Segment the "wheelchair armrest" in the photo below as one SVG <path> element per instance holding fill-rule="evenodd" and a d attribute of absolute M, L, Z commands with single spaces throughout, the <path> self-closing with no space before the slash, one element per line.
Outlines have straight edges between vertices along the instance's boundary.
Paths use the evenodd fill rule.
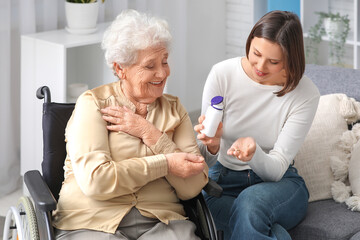
<path fill-rule="evenodd" d="M 54 197 L 47 185 L 43 179 L 39 171 L 35 170 L 27 171 L 24 175 L 24 181 L 29 191 L 29 192 L 35 203 L 37 208 L 38 209 L 45 212 L 49 212 L 56 209 L 56 206 L 57 202 Z"/>
<path fill-rule="evenodd" d="M 208 195 L 213 196 L 218 198 L 221 197 L 223 191 L 222 187 L 215 182 L 215 181 L 210 178 L 207 184 L 203 189 Z"/>
<path fill-rule="evenodd" d="M 196 235 L 201 239 L 214 240 L 218 240 L 217 237 L 216 228 L 212 217 L 210 211 L 207 206 L 204 198 L 201 192 L 198 195 L 191 199 L 185 201 L 181 200 L 180 201 L 183 205 L 188 218 L 195 223 L 196 227 Z"/>

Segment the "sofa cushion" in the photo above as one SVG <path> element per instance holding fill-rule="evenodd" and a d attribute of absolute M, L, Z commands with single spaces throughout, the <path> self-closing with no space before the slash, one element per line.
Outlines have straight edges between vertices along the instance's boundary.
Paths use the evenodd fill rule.
<path fill-rule="evenodd" d="M 342 135 L 347 129 L 347 123 L 343 116 L 339 112 L 341 101 L 347 95 L 341 94 L 328 94 L 320 97 L 319 104 L 316 114 L 311 127 L 303 145 L 299 151 L 295 159 L 295 166 L 298 170 L 299 174 L 303 177 L 310 193 L 310 201 L 322 200 L 332 198 L 331 189 L 331 185 L 334 181 L 333 174 L 330 165 L 330 156 L 335 156 L 341 159 L 346 157 L 345 153 L 338 147 L 338 143 Z"/>
<path fill-rule="evenodd" d="M 349 164 L 349 182 L 351 186 L 352 192 L 353 194 L 359 196 L 360 198 L 360 141 L 358 141 L 353 147 Z M 358 132 L 360 129 L 360 128 L 356 128 Z M 360 126 L 357 123 L 356 127 Z"/>
<path fill-rule="evenodd" d="M 359 79 L 360 69 L 353 69 L 331 66 L 323 66 L 312 64 L 306 64 L 305 72 L 304 74 L 312 80 L 318 88 L 321 95 L 331 94 L 336 93 L 341 93 L 345 94 L 349 97 L 355 98 L 358 101 L 360 101 L 360 96 Z"/>
<path fill-rule="evenodd" d="M 356 136 L 357 142 L 352 148 L 351 155 L 348 168 L 349 173 L 348 176 L 352 194 L 352 196 L 348 198 L 345 202 L 350 210 L 360 212 L 360 139 L 360 124 L 355 124 L 352 129 L 352 133 L 356 133 L 357 134 L 353 134 Z"/>
<path fill-rule="evenodd" d="M 351 240 L 360 240 L 360 232 L 357 233 L 353 236 L 349 239 Z"/>
<path fill-rule="evenodd" d="M 297 227 L 289 231 L 290 234 L 293 240 L 342 240 L 349 239 L 355 235 L 360 231 L 360 212 L 353 212 L 348 210 L 346 205 L 337 203 L 331 199 L 318 201 L 309 203 L 309 205 L 306 217 Z"/>

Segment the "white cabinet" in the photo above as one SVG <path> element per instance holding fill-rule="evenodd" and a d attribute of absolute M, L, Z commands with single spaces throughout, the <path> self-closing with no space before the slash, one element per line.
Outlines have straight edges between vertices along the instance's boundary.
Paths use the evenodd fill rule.
<path fill-rule="evenodd" d="M 344 58 L 345 66 L 351 68 L 360 69 L 360 20 L 359 16 L 360 12 L 360 5 L 359 0 L 319 0 L 315 1 L 311 0 L 300 0 L 301 7 L 301 20 L 303 27 L 305 39 L 306 40 L 307 33 L 311 27 L 317 23 L 318 19 L 318 15 L 315 14 L 315 12 L 329 12 L 336 13 L 338 12 L 342 15 L 348 15 L 350 20 L 350 31 L 346 43 L 346 50 Z M 323 37 L 323 41 L 320 46 L 319 57 L 319 64 L 327 64 L 328 54 L 327 55 L 328 43 L 329 40 L 325 37 Z"/>
<path fill-rule="evenodd" d="M 98 24 L 98 29 L 96 33 L 87 35 L 74 35 L 62 30 L 51 31 L 21 36 L 21 172 L 22 176 L 26 171 L 33 169 L 41 170 L 42 152 L 42 130 L 41 126 L 42 116 L 42 105 L 43 101 L 36 98 L 36 90 L 41 86 L 46 85 L 50 87 L 53 102 L 67 102 L 67 86 L 72 83 L 86 83 L 91 88 L 109 82 L 114 81 L 114 77 L 111 72 L 105 64 L 103 51 L 101 48 L 101 43 L 104 31 L 109 23 Z"/>

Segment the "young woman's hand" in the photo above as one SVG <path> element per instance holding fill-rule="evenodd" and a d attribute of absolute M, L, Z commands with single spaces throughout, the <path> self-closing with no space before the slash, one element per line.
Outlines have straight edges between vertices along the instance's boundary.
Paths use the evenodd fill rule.
<path fill-rule="evenodd" d="M 118 131 L 124 132 L 131 135 L 140 138 L 148 146 L 154 145 L 161 136 L 162 135 L 161 131 L 157 129 L 154 125 L 139 115 L 135 113 L 126 107 L 115 106 L 117 107 L 108 107 L 100 110 L 103 115 L 103 119 L 112 124 L 107 126 L 108 130 L 113 131 L 120 132 Z"/>
<path fill-rule="evenodd" d="M 216 133 L 214 137 L 208 137 L 204 134 L 200 132 L 204 127 L 202 123 L 204 121 L 205 117 L 205 115 L 201 115 L 198 119 L 199 124 L 198 124 L 194 126 L 194 130 L 198 133 L 197 138 L 198 139 L 205 145 L 206 145 L 209 152 L 213 154 L 216 154 L 218 151 L 220 147 L 220 141 L 223 131 L 223 125 L 221 121 L 217 129 Z"/>
<path fill-rule="evenodd" d="M 240 160 L 245 162 L 250 161 L 255 153 L 256 147 L 256 141 L 251 137 L 247 137 L 243 138 L 240 138 L 236 140 L 228 150 L 226 154 L 231 155 L 235 157 Z"/>
<path fill-rule="evenodd" d="M 172 174 L 182 178 L 186 178 L 199 174 L 204 170 L 205 166 L 205 162 L 204 158 L 200 155 L 198 155 L 190 153 L 173 153 L 169 154 L 166 154 L 165 156 L 168 162 L 168 171 Z"/>

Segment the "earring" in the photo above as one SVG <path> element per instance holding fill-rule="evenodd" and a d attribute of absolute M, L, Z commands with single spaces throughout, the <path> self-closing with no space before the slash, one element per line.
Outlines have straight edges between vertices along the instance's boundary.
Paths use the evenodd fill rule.
<path fill-rule="evenodd" d="M 113 75 L 118 78 L 121 79 L 119 76 L 119 74 L 117 73 L 115 65 L 113 65 Z"/>
<path fill-rule="evenodd" d="M 118 75 L 116 71 L 113 71 L 113 75 L 119 79 L 120 81 L 121 79 Z"/>

